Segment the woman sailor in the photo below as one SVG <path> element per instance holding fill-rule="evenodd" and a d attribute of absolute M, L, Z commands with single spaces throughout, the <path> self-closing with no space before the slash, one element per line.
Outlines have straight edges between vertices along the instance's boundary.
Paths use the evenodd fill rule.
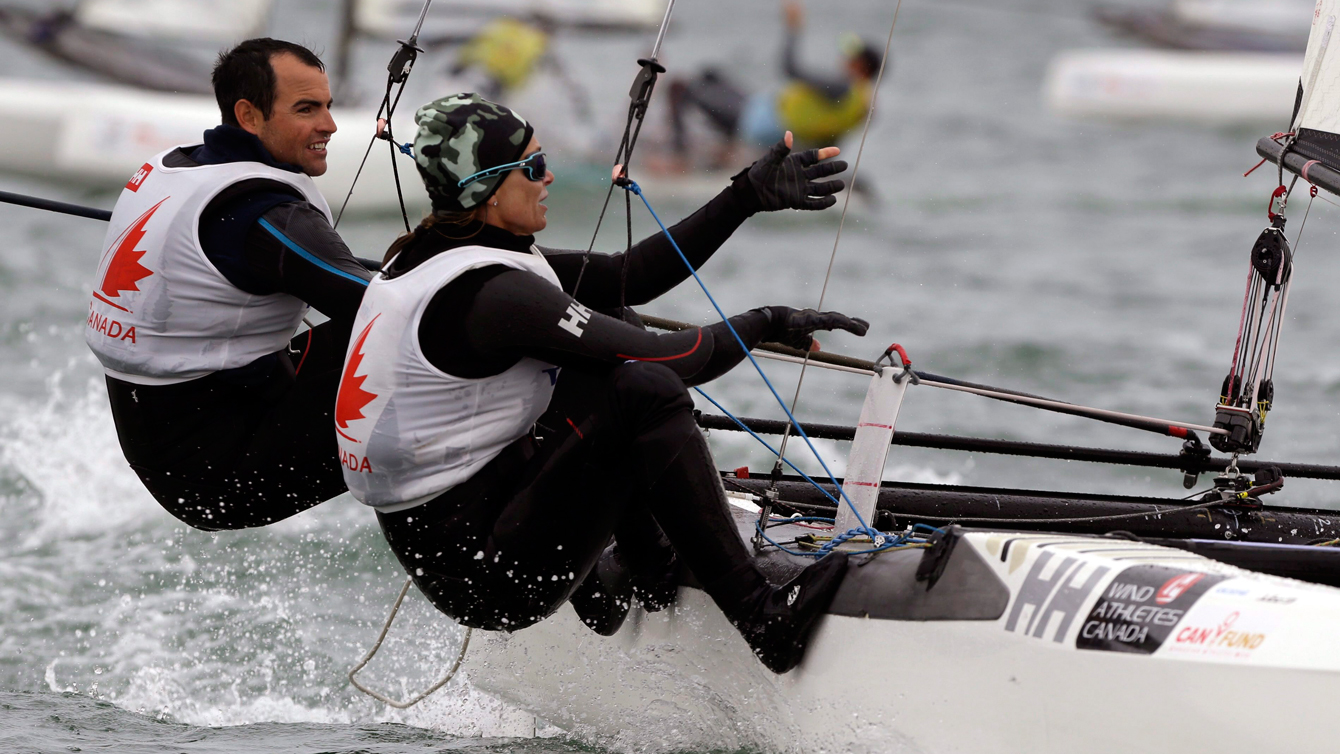
<path fill-rule="evenodd" d="M 348 486 L 357 499 L 376 508 L 385 537 L 423 593 L 442 611 L 472 628 L 515 631 L 551 615 L 570 597 L 585 621 L 600 633 L 614 633 L 627 611 L 625 568 L 648 608 L 657 609 L 674 600 L 676 554 L 770 669 L 784 673 L 800 661 L 807 637 L 847 570 L 844 555 L 828 556 L 780 588 L 766 582 L 738 535 L 710 452 L 694 421 L 687 387 L 721 376 L 745 357 L 724 323 L 669 335 L 654 335 L 620 318 L 621 305 L 649 302 L 689 276 L 663 235 L 645 239 L 626 255 L 594 255 L 536 247 L 533 234 L 546 227 L 546 188 L 553 180 L 531 125 L 508 109 L 468 93 L 436 100 L 416 112 L 415 156 L 435 212 L 389 250 L 387 266 L 370 284 L 356 320 L 336 406 L 336 428 Z M 814 181 L 845 170 L 834 148 L 795 154 L 781 143 L 708 204 L 671 230 L 694 266 L 702 265 L 740 223 L 756 211 L 831 207 L 840 181 Z M 838 314 L 772 305 L 730 319 L 747 346 L 773 340 L 808 349 L 813 331 L 840 329 L 863 335 L 867 324 Z M 618 554 L 605 548 L 614 534 Z"/>

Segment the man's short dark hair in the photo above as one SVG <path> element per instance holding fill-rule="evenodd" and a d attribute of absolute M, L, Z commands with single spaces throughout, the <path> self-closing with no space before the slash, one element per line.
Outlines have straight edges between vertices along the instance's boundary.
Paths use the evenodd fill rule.
<path fill-rule="evenodd" d="M 245 99 L 260 110 L 264 118 L 269 119 L 273 112 L 276 86 L 276 78 L 271 61 L 276 54 L 291 54 L 304 64 L 325 71 L 324 65 L 318 56 L 308 48 L 299 44 L 270 38 L 256 38 L 242 42 L 230 50 L 220 54 L 212 73 L 213 88 L 221 112 L 222 122 L 228 125 L 239 126 L 233 109 L 237 101 Z"/>

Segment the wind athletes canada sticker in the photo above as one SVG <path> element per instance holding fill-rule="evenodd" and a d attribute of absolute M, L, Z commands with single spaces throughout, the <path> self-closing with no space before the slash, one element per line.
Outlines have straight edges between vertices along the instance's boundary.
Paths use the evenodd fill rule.
<path fill-rule="evenodd" d="M 1141 565 L 1128 568 L 1120 573 L 1110 582 L 1082 625 L 1076 640 L 1076 648 L 1082 649 L 1151 654 L 1161 646 L 1193 605 L 1212 587 L 1226 577 L 1156 565 Z"/>

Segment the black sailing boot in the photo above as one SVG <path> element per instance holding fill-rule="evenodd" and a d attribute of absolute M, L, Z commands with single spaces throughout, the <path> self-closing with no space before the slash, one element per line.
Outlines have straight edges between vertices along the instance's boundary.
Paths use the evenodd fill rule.
<path fill-rule="evenodd" d="M 679 554 L 729 620 L 736 626 L 765 666 L 780 675 L 799 665 L 811 632 L 828 607 L 847 570 L 847 555 L 835 553 L 808 567 L 784 586 L 772 586 L 756 567 L 730 511 L 720 479 L 704 437 L 695 429 L 672 463 L 659 476 L 648 492 L 649 508 Z"/>
<path fill-rule="evenodd" d="M 766 667 L 778 674 L 786 673 L 801 662 L 811 634 L 830 604 L 847 571 L 847 554 L 833 553 L 804 570 L 785 585 L 757 584 L 745 594 L 741 594 L 741 587 L 756 579 L 754 575 L 740 569 L 705 587 Z M 729 611 L 722 603 L 722 596 L 732 602 L 733 606 Z M 751 562 L 747 567 L 757 574 Z"/>
<path fill-rule="evenodd" d="M 572 595 L 570 601 L 582 622 L 599 635 L 612 636 L 617 632 L 625 620 L 631 604 L 632 592 L 627 571 L 620 559 L 615 545 L 609 545 L 602 554 L 597 563 Z"/>

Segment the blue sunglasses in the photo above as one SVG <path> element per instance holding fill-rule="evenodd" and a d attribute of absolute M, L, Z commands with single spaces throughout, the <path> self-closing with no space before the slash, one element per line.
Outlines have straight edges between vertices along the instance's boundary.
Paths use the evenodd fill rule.
<path fill-rule="evenodd" d="M 466 177 L 458 182 L 458 188 L 462 188 L 474 182 L 515 170 L 519 169 L 524 171 L 528 181 L 541 181 L 545 179 L 547 172 L 547 166 L 545 160 L 545 152 L 541 151 L 536 153 L 525 159 L 501 165 L 483 170 Z"/>

